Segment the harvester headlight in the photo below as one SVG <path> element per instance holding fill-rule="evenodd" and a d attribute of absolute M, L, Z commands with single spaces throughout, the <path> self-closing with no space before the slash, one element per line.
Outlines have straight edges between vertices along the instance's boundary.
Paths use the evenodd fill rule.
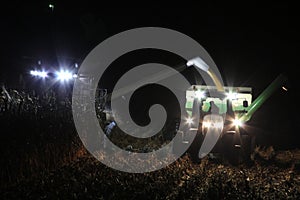
<path fill-rule="evenodd" d="M 227 98 L 231 100 L 238 98 L 237 97 L 237 93 L 230 92 L 226 94 Z"/>
<path fill-rule="evenodd" d="M 207 122 L 203 122 L 203 127 L 205 128 L 209 128 L 211 125 L 211 123 L 206 121 Z"/>
<path fill-rule="evenodd" d="M 205 98 L 205 93 L 206 92 L 202 91 L 199 90 L 195 92 L 195 94 L 196 98 L 201 99 Z"/>
<path fill-rule="evenodd" d="M 186 123 L 190 125 L 193 124 L 193 119 L 190 117 L 189 116 L 186 120 Z"/>
<path fill-rule="evenodd" d="M 233 120 L 233 124 L 237 127 L 239 127 L 243 125 L 243 124 L 241 120 L 236 118 L 236 119 Z"/>

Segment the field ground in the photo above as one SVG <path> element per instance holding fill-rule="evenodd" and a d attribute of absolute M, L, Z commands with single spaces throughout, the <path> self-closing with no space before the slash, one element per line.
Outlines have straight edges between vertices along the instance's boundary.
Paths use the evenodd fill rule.
<path fill-rule="evenodd" d="M 167 167 L 161 170 L 149 173 L 139 174 L 133 174 L 116 171 L 105 166 L 90 156 L 86 154 L 82 156 L 70 163 L 48 172 L 41 173 L 37 176 L 22 180 L 17 183 L 6 186 L 1 189 L 1 199 L 142 199 L 249 199 L 299 199 L 300 195 L 300 182 L 299 163 L 297 158 L 300 154 L 299 150 L 275 152 L 271 147 L 267 149 L 257 149 L 254 161 L 251 166 L 242 164 L 235 166 L 206 158 L 202 160 L 199 164 L 192 163 L 189 157 L 185 156 Z"/>

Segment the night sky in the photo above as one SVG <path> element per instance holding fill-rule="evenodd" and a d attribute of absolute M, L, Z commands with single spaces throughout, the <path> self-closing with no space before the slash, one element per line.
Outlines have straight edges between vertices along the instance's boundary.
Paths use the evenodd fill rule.
<path fill-rule="evenodd" d="M 45 66 L 71 65 L 75 62 L 80 63 L 93 48 L 106 38 L 122 31 L 137 27 L 154 26 L 169 28 L 179 31 L 193 38 L 201 44 L 211 56 L 220 70 L 226 84 L 236 86 L 252 86 L 254 98 L 281 73 L 285 73 L 289 80 L 286 86 L 290 89 L 287 93 L 282 90 L 278 90 L 258 113 L 257 118 L 253 123 L 265 131 L 266 136 L 270 138 L 274 130 L 278 130 L 278 122 L 282 121 L 289 126 L 281 131 L 299 140 L 298 124 L 299 118 L 295 112 L 300 110 L 297 106 L 298 77 L 296 71 L 299 64 L 299 19 L 296 15 L 296 6 L 280 3 L 265 5 L 246 5 L 236 9 L 230 6 L 224 7 L 220 5 L 200 6 L 193 5 L 185 7 L 179 4 L 177 8 L 171 8 L 146 5 L 142 8 L 120 8 L 78 3 L 66 3 L 50 1 L 38 1 L 38 3 L 18 3 L 13 1 L 1 9 L 7 9 L 7 14 L 1 14 L 1 45 L 0 82 L 8 84 L 18 79 L 20 73 L 26 74 L 40 59 Z M 55 5 L 54 10 L 48 7 L 49 3 Z M 277 140 L 283 137 L 278 135 Z M 283 102 L 288 106 L 282 106 Z M 294 141 L 296 145 L 300 144 Z"/>

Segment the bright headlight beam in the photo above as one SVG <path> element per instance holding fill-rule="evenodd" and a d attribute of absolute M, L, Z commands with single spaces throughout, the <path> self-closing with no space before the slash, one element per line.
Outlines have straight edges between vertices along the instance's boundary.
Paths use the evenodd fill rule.
<path fill-rule="evenodd" d="M 236 119 L 233 120 L 233 124 L 237 127 L 243 126 L 242 125 L 242 124 L 241 120 L 236 118 Z"/>
<path fill-rule="evenodd" d="M 39 71 L 33 70 L 31 70 L 30 73 L 32 76 L 37 76 L 38 72 Z"/>
<path fill-rule="evenodd" d="M 189 117 L 186 119 L 186 123 L 189 124 L 189 125 L 193 123 L 193 119 Z"/>
<path fill-rule="evenodd" d="M 203 122 L 203 126 L 206 128 L 209 128 L 211 125 L 211 123 L 209 122 Z"/>
<path fill-rule="evenodd" d="M 205 92 L 203 91 L 199 91 L 199 90 L 195 92 L 195 94 L 196 98 L 201 99 L 205 98 Z"/>
<path fill-rule="evenodd" d="M 66 70 L 62 70 L 57 72 L 56 73 L 57 79 L 61 81 L 68 81 L 73 78 L 73 74 L 70 72 Z"/>
<path fill-rule="evenodd" d="M 47 77 L 47 73 L 48 72 L 43 71 L 39 72 L 38 76 L 42 77 L 43 78 Z"/>
<path fill-rule="evenodd" d="M 33 77 L 34 76 L 44 78 L 48 76 L 47 72 L 43 71 L 31 70 L 30 73 Z"/>
<path fill-rule="evenodd" d="M 230 92 L 226 94 L 227 98 L 231 100 L 238 98 L 237 97 L 237 93 Z"/>

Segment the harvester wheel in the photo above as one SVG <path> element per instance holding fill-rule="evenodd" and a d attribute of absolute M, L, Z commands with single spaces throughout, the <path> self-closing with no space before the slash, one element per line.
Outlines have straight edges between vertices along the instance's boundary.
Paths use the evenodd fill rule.
<path fill-rule="evenodd" d="M 246 134 L 248 135 L 241 135 L 242 150 L 243 155 L 242 156 L 243 160 L 247 162 L 251 160 L 251 155 L 254 151 L 256 144 L 255 136 L 254 135 L 250 135 Z"/>
<path fill-rule="evenodd" d="M 224 158 L 226 160 L 231 164 L 234 165 L 238 165 L 240 162 L 241 148 L 240 141 L 237 135 L 235 134 L 224 134 L 222 138 L 222 146 Z"/>

